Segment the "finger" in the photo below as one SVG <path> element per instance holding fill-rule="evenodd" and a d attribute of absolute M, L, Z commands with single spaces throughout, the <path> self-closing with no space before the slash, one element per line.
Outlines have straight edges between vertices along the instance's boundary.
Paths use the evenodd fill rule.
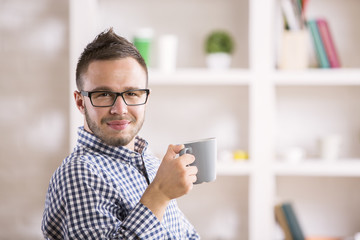
<path fill-rule="evenodd" d="M 180 157 L 182 162 L 184 165 L 188 165 L 194 162 L 195 160 L 195 156 L 191 154 L 185 154 Z"/>
<path fill-rule="evenodd" d="M 198 168 L 195 166 L 191 166 L 187 167 L 187 174 L 190 175 L 196 175 L 198 172 Z"/>
<path fill-rule="evenodd" d="M 190 177 L 190 181 L 193 183 L 195 183 L 197 180 L 197 176 L 195 175 L 191 175 Z"/>

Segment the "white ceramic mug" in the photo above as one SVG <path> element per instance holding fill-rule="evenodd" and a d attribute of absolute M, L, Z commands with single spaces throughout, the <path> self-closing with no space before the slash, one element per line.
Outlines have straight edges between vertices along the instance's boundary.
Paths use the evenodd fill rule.
<path fill-rule="evenodd" d="M 159 60 L 158 58 L 159 64 L 159 68 L 161 71 L 168 72 L 172 72 L 176 70 L 177 49 L 178 47 L 178 39 L 176 35 L 164 35 L 159 38 L 159 44 L 158 49 L 159 47 Z"/>
<path fill-rule="evenodd" d="M 337 135 L 329 135 L 320 139 L 320 157 L 325 160 L 332 161 L 337 160 L 339 157 L 341 149 L 341 136 Z"/>

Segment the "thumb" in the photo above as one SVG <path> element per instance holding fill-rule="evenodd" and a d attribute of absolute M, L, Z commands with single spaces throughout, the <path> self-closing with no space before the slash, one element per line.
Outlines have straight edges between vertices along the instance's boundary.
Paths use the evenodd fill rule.
<path fill-rule="evenodd" d="M 179 154 L 181 150 L 185 148 L 185 145 L 181 144 L 177 145 L 171 145 L 173 150 L 176 154 Z"/>
<path fill-rule="evenodd" d="M 168 148 L 166 155 L 166 157 L 171 158 L 175 158 L 176 155 L 180 153 L 180 152 L 185 146 L 182 144 L 178 145 L 169 145 Z"/>

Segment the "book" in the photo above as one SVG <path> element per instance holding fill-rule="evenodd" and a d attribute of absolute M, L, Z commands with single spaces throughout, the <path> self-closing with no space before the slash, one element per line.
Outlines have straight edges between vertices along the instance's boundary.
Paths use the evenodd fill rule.
<path fill-rule="evenodd" d="M 295 7 L 291 0 L 281 0 L 281 6 L 284 17 L 284 19 L 289 29 L 289 30 L 296 31 L 301 29 L 301 20 Z"/>
<path fill-rule="evenodd" d="M 293 240 L 305 240 L 305 238 L 303 232 L 299 223 L 296 215 L 291 203 L 284 203 L 281 205 L 285 216 L 290 229 L 290 230 Z"/>
<path fill-rule="evenodd" d="M 285 238 L 285 240 L 293 240 L 292 236 L 287 220 L 281 204 L 277 204 L 275 207 L 274 211 L 275 213 L 275 218 L 277 222 L 278 222 L 280 226 L 283 231 Z"/>
<path fill-rule="evenodd" d="M 319 67 L 324 68 L 330 68 L 329 60 L 328 59 L 326 53 L 325 48 L 320 35 L 317 24 L 316 19 L 312 19 L 307 22 L 308 27 L 310 30 L 313 41 L 316 54 L 319 65 Z"/>
<path fill-rule="evenodd" d="M 301 11 L 302 15 L 302 18 L 305 19 L 306 18 L 306 14 L 308 2 L 310 0 L 303 0 L 302 3 L 302 13 Z"/>
<path fill-rule="evenodd" d="M 340 66 L 340 62 L 338 56 L 330 30 L 327 22 L 326 19 L 321 18 L 316 20 L 317 26 L 323 43 L 328 60 L 331 68 L 339 68 Z"/>

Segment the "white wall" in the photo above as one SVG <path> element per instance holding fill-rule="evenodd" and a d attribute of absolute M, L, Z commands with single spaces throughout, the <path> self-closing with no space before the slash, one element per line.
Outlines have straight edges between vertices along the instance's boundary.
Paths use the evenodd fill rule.
<path fill-rule="evenodd" d="M 0 0 L 0 130 L 1 134 L 0 145 L 0 239 L 42 239 L 40 227 L 46 191 L 49 180 L 52 173 L 66 155 L 68 150 L 68 33 L 68 1 L 48 0 Z"/>

